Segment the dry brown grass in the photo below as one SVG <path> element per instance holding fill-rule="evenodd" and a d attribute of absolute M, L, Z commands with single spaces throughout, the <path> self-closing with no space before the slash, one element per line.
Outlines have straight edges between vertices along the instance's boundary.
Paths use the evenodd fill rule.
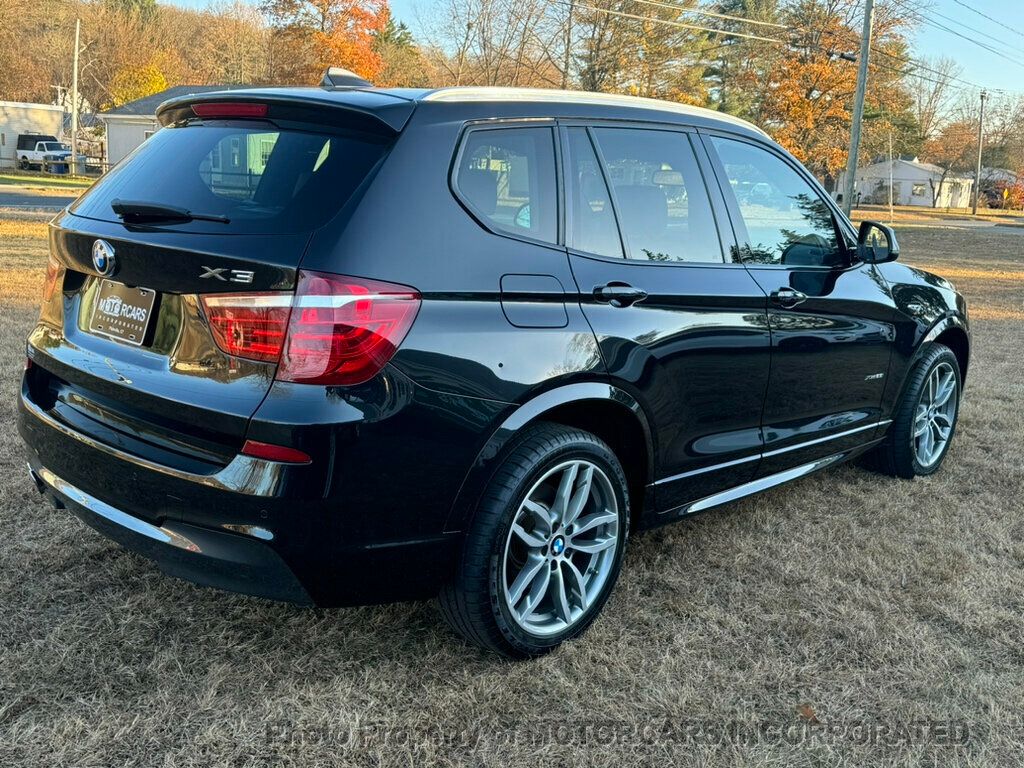
<path fill-rule="evenodd" d="M 153 566 L 95 534 L 66 514 L 41 505 L 23 470 L 10 405 L 3 410 L 0 501 L 0 766 L 505 765 L 551 765 L 1018 766 L 1022 755 L 1024 562 L 1021 324 L 986 314 L 1021 310 L 1022 283 L 987 274 L 1024 269 L 1024 235 L 918 229 L 904 235 L 905 260 L 973 272 L 957 280 L 972 302 L 976 348 L 957 440 L 942 473 L 915 482 L 895 481 L 850 465 L 633 539 L 620 583 L 603 616 L 583 638 L 538 661 L 511 665 L 467 647 L 443 626 L 430 603 L 329 611 L 304 610 L 199 588 L 161 576 Z M 863 722 L 889 726 L 923 720 L 954 721 L 970 728 L 964 746 L 873 743 L 862 734 L 824 731 Z M 0 346 L 5 401 L 13 403 L 33 310 L 4 299 L 0 311 L 6 339 Z M 758 723 L 796 730 L 752 744 L 741 739 Z M 666 724 L 685 729 L 662 741 L 629 729 Z M 575 728 L 589 721 L 620 729 L 588 741 Z M 39 241 L 30 248 L 39 269 L 45 253 Z"/>
<path fill-rule="evenodd" d="M 47 226 L 46 221 L 36 217 L 15 219 L 0 219 L 0 249 L 3 255 L 4 266 L 0 274 L 0 301 L 6 307 L 20 306 L 27 307 L 38 305 L 42 289 L 45 269 Z"/>

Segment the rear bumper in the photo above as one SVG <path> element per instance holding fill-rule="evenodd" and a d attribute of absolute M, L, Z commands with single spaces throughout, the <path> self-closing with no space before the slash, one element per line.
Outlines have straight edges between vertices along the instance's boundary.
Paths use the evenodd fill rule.
<path fill-rule="evenodd" d="M 453 573 L 462 536 L 457 532 L 445 531 L 416 513 L 428 508 L 429 496 L 423 493 L 418 508 L 399 483 L 365 472 L 339 473 L 329 491 L 309 477 L 318 467 L 291 465 L 240 456 L 212 474 L 194 474 L 158 464 L 77 432 L 36 402 L 24 385 L 18 408 L 18 429 L 26 445 L 32 479 L 46 496 L 119 544 L 153 561 L 167 574 L 203 585 L 276 600 L 323 606 L 361 605 L 432 597 Z M 361 425 L 362 439 L 350 444 L 335 439 L 337 462 L 351 466 L 362 452 L 374 456 L 378 450 L 397 451 L 410 442 L 403 431 Z M 445 484 L 434 487 L 446 496 Z"/>
<path fill-rule="evenodd" d="M 311 605 L 313 600 L 294 574 L 272 548 L 255 538 L 168 521 L 158 526 L 137 518 L 89 494 L 64 480 L 36 461 L 29 461 L 29 473 L 39 491 L 50 498 L 56 508 L 66 508 L 96 530 L 125 547 L 153 561 L 167 574 L 204 585 L 276 600 Z"/>

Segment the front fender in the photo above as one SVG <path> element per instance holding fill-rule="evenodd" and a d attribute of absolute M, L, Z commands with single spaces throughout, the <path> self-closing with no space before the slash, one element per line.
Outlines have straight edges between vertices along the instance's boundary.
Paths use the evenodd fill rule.
<path fill-rule="evenodd" d="M 899 369 L 900 375 L 897 380 L 890 381 L 890 388 L 887 392 L 887 411 L 892 414 L 901 402 L 912 372 L 933 343 L 949 331 L 960 331 L 966 339 L 966 348 L 962 350 L 953 349 L 959 359 L 962 355 L 962 376 L 965 377 L 970 350 L 970 330 L 965 315 L 950 313 L 938 319 L 929 326 L 922 328 L 905 365 Z"/>
<path fill-rule="evenodd" d="M 609 383 L 597 382 L 581 382 L 560 386 L 540 393 L 520 405 L 494 430 L 476 458 L 461 485 L 445 527 L 446 532 L 463 531 L 471 518 L 481 494 L 496 470 L 511 439 L 526 426 L 565 405 L 598 402 L 611 403 L 632 413 L 642 429 L 647 453 L 648 474 L 653 472 L 654 444 L 649 422 L 639 402 L 629 393 Z M 650 475 L 645 481 L 652 482 Z"/>

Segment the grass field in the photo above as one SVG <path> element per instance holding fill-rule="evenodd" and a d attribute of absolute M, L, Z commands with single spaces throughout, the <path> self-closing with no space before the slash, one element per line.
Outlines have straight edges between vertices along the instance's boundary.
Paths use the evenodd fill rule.
<path fill-rule="evenodd" d="M 95 182 L 96 178 L 71 177 L 55 174 L 46 174 L 28 171 L 9 171 L 0 173 L 0 185 L 13 185 L 40 189 L 57 188 L 64 190 L 69 188 L 78 189 L 87 189 Z"/>
<path fill-rule="evenodd" d="M 971 301 L 975 347 L 958 436 L 942 473 L 912 482 L 891 480 L 850 465 L 633 539 L 621 580 L 603 615 L 583 638 L 540 660 L 513 665 L 467 647 L 445 628 L 430 603 L 328 611 L 306 610 L 203 589 L 165 577 L 146 561 L 119 549 L 68 515 L 43 506 L 25 475 L 12 419 L 25 337 L 33 318 L 45 260 L 45 228 L 38 220 L 0 221 L 3 408 L 0 501 L 0 766 L 95 766 L 430 765 L 527 766 L 548 765 L 1019 766 L 1024 748 L 1024 517 L 1024 408 L 1024 230 L 912 228 L 901 235 L 905 259 L 953 278 Z M 947 724 L 952 730 L 923 733 L 925 723 Z"/>

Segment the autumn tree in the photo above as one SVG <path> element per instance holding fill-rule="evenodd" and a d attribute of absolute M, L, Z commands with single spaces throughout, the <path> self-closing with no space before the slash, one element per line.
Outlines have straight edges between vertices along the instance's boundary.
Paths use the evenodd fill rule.
<path fill-rule="evenodd" d="M 934 137 L 937 132 L 951 117 L 953 109 L 952 97 L 956 78 L 960 75 L 961 68 L 949 56 L 931 59 L 925 58 L 921 60 L 920 65 L 911 65 L 906 80 L 907 87 L 912 96 L 912 107 L 919 131 L 919 138 L 922 143 Z"/>
<path fill-rule="evenodd" d="M 763 121 L 762 106 L 766 94 L 762 84 L 768 80 L 784 53 L 785 47 L 771 40 L 785 39 L 787 33 L 779 0 L 722 0 L 713 6 L 714 12 L 733 18 L 717 20 L 715 26 L 724 30 L 724 34 L 716 35 L 707 51 L 709 60 L 704 75 L 709 91 L 709 107 L 759 123 Z"/>
<path fill-rule="evenodd" d="M 400 86 L 405 87 L 425 87 L 434 83 L 433 66 L 417 44 L 410 30 L 404 23 L 396 22 L 388 11 L 387 20 L 381 29 L 374 35 L 373 50 L 380 58 L 381 66 L 374 84 L 384 87 Z"/>
<path fill-rule="evenodd" d="M 444 0 L 426 27 L 426 37 L 431 58 L 440 75 L 449 85 L 559 86 L 562 80 L 560 48 L 564 34 L 562 6 L 557 0 Z"/>
<path fill-rule="evenodd" d="M 936 207 L 941 194 L 942 187 L 951 172 L 967 172 L 974 166 L 977 150 L 977 143 L 976 139 L 977 123 L 966 120 L 958 120 L 950 123 L 943 127 L 935 137 L 925 142 L 922 152 L 922 159 L 940 167 L 942 171 L 938 183 L 929 178 L 932 195 L 932 206 Z"/>
<path fill-rule="evenodd" d="M 156 0 L 104 0 L 107 6 L 116 12 L 126 14 L 136 14 L 148 19 L 153 17 L 157 10 L 157 4 Z"/>
<path fill-rule="evenodd" d="M 857 65 L 849 60 L 851 53 L 859 50 L 860 8 L 857 0 L 795 0 L 786 7 L 783 18 L 792 32 L 789 49 L 772 69 L 761 85 L 764 92 L 759 123 L 828 185 L 846 164 L 852 116 L 852 103 L 857 77 Z M 906 49 L 901 33 L 908 21 L 895 3 L 883 3 L 878 6 L 873 51 L 883 51 L 891 55 L 876 54 L 870 70 L 866 100 L 867 111 L 889 115 L 888 125 L 865 125 L 866 159 L 879 151 L 888 129 L 903 122 L 910 104 L 901 69 L 885 62 L 902 56 Z"/>
<path fill-rule="evenodd" d="M 382 66 L 380 54 L 374 50 L 374 38 L 385 26 L 389 17 L 387 0 L 266 0 L 261 7 L 269 17 L 273 31 L 273 54 L 271 78 L 280 83 L 311 84 L 317 82 L 322 71 L 331 65 L 344 67 L 371 81 L 375 79 Z"/>
<path fill-rule="evenodd" d="M 123 69 L 114 76 L 110 86 L 110 106 L 116 107 L 121 105 L 159 92 L 167 89 L 168 85 L 167 81 L 161 70 L 155 64 L 148 64 L 138 68 Z"/>

